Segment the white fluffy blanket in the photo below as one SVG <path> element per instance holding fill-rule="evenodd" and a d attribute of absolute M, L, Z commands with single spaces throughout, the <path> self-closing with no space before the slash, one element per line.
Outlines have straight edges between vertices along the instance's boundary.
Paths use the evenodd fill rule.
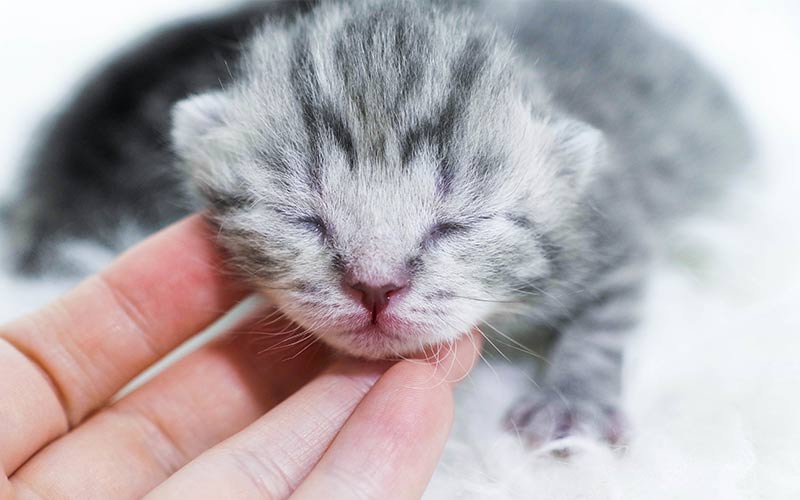
<path fill-rule="evenodd" d="M 568 460 L 526 450 L 515 437 L 500 430 L 499 418 L 513 398 L 532 386 L 522 367 L 495 358 L 475 371 L 459 389 L 456 427 L 426 499 L 800 499 L 800 222 L 800 4 L 795 0 L 674 0 L 670 2 L 633 0 L 651 19 L 684 40 L 731 82 L 743 101 L 763 146 L 753 176 L 742 180 L 725 208 L 713 217 L 691 221 L 677 233 L 656 268 L 648 299 L 646 319 L 628 351 L 626 373 L 626 407 L 635 430 L 627 449 L 614 452 L 591 443 L 573 443 L 577 451 Z M 0 80 L 0 188 L 12 186 L 11 172 L 36 121 L 89 65 L 111 47 L 167 16 L 198 9 L 198 4 L 221 4 L 221 0 L 163 2 L 152 0 L 124 3 L 76 0 L 48 5 L 50 24 L 41 17 L 36 2 L 15 2 L 0 28 L 0 68 L 15 68 Z M 38 305 L 63 289 L 63 283 L 21 282 L 0 273 L 0 321 Z"/>

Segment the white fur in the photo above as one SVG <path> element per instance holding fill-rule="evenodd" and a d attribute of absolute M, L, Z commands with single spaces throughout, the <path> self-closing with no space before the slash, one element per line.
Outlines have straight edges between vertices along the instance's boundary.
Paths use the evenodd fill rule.
<path fill-rule="evenodd" d="M 669 258 L 664 258 L 651 288 L 645 319 L 630 348 L 626 378 L 627 404 L 635 429 L 635 437 L 624 457 L 590 445 L 567 462 L 523 450 L 514 438 L 499 430 L 497 422 L 506 405 L 529 385 L 520 368 L 491 360 L 497 374 L 486 367 L 479 368 L 459 388 L 457 424 L 441 465 L 428 491 L 428 499 L 718 499 L 800 499 L 800 361 L 800 231 L 797 224 L 800 202 L 798 121 L 800 73 L 794 58 L 800 49 L 799 8 L 789 2 L 749 0 L 653 3 L 637 0 L 658 19 L 696 44 L 707 61 L 729 75 L 762 132 L 764 151 L 757 165 L 757 179 L 744 181 L 720 220 L 696 220 L 674 238 Z M 66 77 L 47 78 L 45 60 L 61 60 L 58 54 L 87 53 L 102 45 L 90 37 L 75 39 L 72 27 L 98 12 L 98 4 L 86 0 L 71 2 L 58 25 L 48 27 L 47 36 L 14 16 L 35 13 L 36 4 L 15 4 L 16 11 L 3 13 L 9 25 L 0 32 L 0 64 L 18 66 L 17 78 L 0 82 L 4 110 L 16 106 L 0 116 L 0 174 L 6 179 L 22 136 L 30 132 L 18 124 L 40 108 L 38 101 L 60 92 Z M 22 282 L 2 273 L 0 277 L 0 317 L 8 319 L 61 292 L 65 284 Z M 22 102 L 31 81 L 48 81 L 49 88 L 37 88 L 38 96 Z M 155 14 L 142 25 L 157 19 L 161 2 L 146 0 L 136 5 L 136 13 L 149 5 Z M 115 21 L 129 33 L 136 32 L 122 10 Z M 105 25 L 107 36 L 114 32 L 111 21 Z M 27 57 L 25 65 L 12 64 L 21 56 Z M 78 67 L 69 77 L 82 73 Z"/>

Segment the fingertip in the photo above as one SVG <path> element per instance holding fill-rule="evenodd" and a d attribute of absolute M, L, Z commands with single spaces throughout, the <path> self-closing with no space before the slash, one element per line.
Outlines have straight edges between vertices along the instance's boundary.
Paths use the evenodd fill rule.
<path fill-rule="evenodd" d="M 382 376 L 361 402 L 330 448 L 292 498 L 351 498 L 355 488 L 368 498 L 420 498 L 437 464 L 453 422 L 454 404 L 451 385 L 440 381 L 432 384 L 437 368 L 431 363 L 408 360 L 396 363 Z"/>
<path fill-rule="evenodd" d="M 417 364 L 404 361 L 397 364 L 388 370 L 381 379 L 378 391 L 385 396 L 384 404 L 387 410 L 380 413 L 381 417 L 373 420 L 377 425 L 384 428 L 386 434 L 407 434 L 413 430 L 419 432 L 420 423 L 428 423 L 438 427 L 452 420 L 453 404 L 452 388 L 449 384 L 442 383 L 441 378 L 437 379 L 437 369 L 429 364 Z"/>
<path fill-rule="evenodd" d="M 428 368 L 426 385 L 446 383 L 452 386 L 456 385 L 467 377 L 475 365 L 482 347 L 482 337 L 475 329 L 463 335 L 451 344 L 443 344 L 438 347 L 434 356 L 428 356 L 422 361 L 414 361 L 406 360 L 401 363 L 413 365 L 424 365 Z"/>

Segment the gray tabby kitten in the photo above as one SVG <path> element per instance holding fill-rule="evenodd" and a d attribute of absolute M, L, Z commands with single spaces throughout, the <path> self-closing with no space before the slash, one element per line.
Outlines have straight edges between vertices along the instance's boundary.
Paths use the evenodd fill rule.
<path fill-rule="evenodd" d="M 370 358 L 402 355 L 452 342 L 475 325 L 525 341 L 535 333 L 549 334 L 555 339 L 541 387 L 522 399 L 509 413 L 509 425 L 535 445 L 577 433 L 613 442 L 621 437 L 620 374 L 625 336 L 634 326 L 653 233 L 677 215 L 689 212 L 746 158 L 749 140 L 738 112 L 719 83 L 683 51 L 630 12 L 607 2 L 547 1 L 514 4 L 446 2 L 368 1 L 364 2 L 276 3 L 166 31 L 109 66 L 90 82 L 82 105 L 73 105 L 55 124 L 34 161 L 31 184 L 15 218 L 20 237 L 19 262 L 26 269 L 42 268 L 55 237 L 109 235 L 120 215 L 155 228 L 202 204 L 207 207 L 235 269 L 268 295 L 286 315 L 341 351 Z M 222 58 L 211 57 L 211 28 L 221 31 L 217 40 L 247 40 L 242 46 L 225 43 Z M 181 203 L 184 176 L 202 201 Z M 172 109 L 171 146 L 166 145 L 170 103 L 189 95 Z M 179 169 L 173 169 L 169 149 L 177 153 Z"/>

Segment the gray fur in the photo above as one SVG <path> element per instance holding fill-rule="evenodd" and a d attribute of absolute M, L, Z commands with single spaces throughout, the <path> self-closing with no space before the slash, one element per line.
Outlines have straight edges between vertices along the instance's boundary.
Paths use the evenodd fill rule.
<path fill-rule="evenodd" d="M 607 2 L 543 1 L 477 16 L 486 5 L 455 2 L 368 1 L 326 3 L 291 21 L 268 20 L 248 42 L 234 74 L 224 88 L 186 98 L 173 111 L 172 141 L 184 174 L 220 229 L 220 242 L 229 250 L 232 265 L 278 304 L 286 314 L 334 346 L 359 356 L 376 357 L 401 354 L 452 341 L 474 325 L 522 338 L 546 330 L 556 338 L 542 390 L 525 399 L 510 413 L 510 424 L 535 443 L 580 431 L 612 442 L 621 436 L 621 418 L 618 413 L 623 339 L 636 323 L 636 312 L 654 230 L 703 202 L 744 159 L 750 143 L 735 107 L 715 79 L 683 51 L 631 13 Z M 377 328 L 341 287 L 345 275 L 380 281 L 410 275 L 409 289 L 390 305 L 394 321 Z"/>

